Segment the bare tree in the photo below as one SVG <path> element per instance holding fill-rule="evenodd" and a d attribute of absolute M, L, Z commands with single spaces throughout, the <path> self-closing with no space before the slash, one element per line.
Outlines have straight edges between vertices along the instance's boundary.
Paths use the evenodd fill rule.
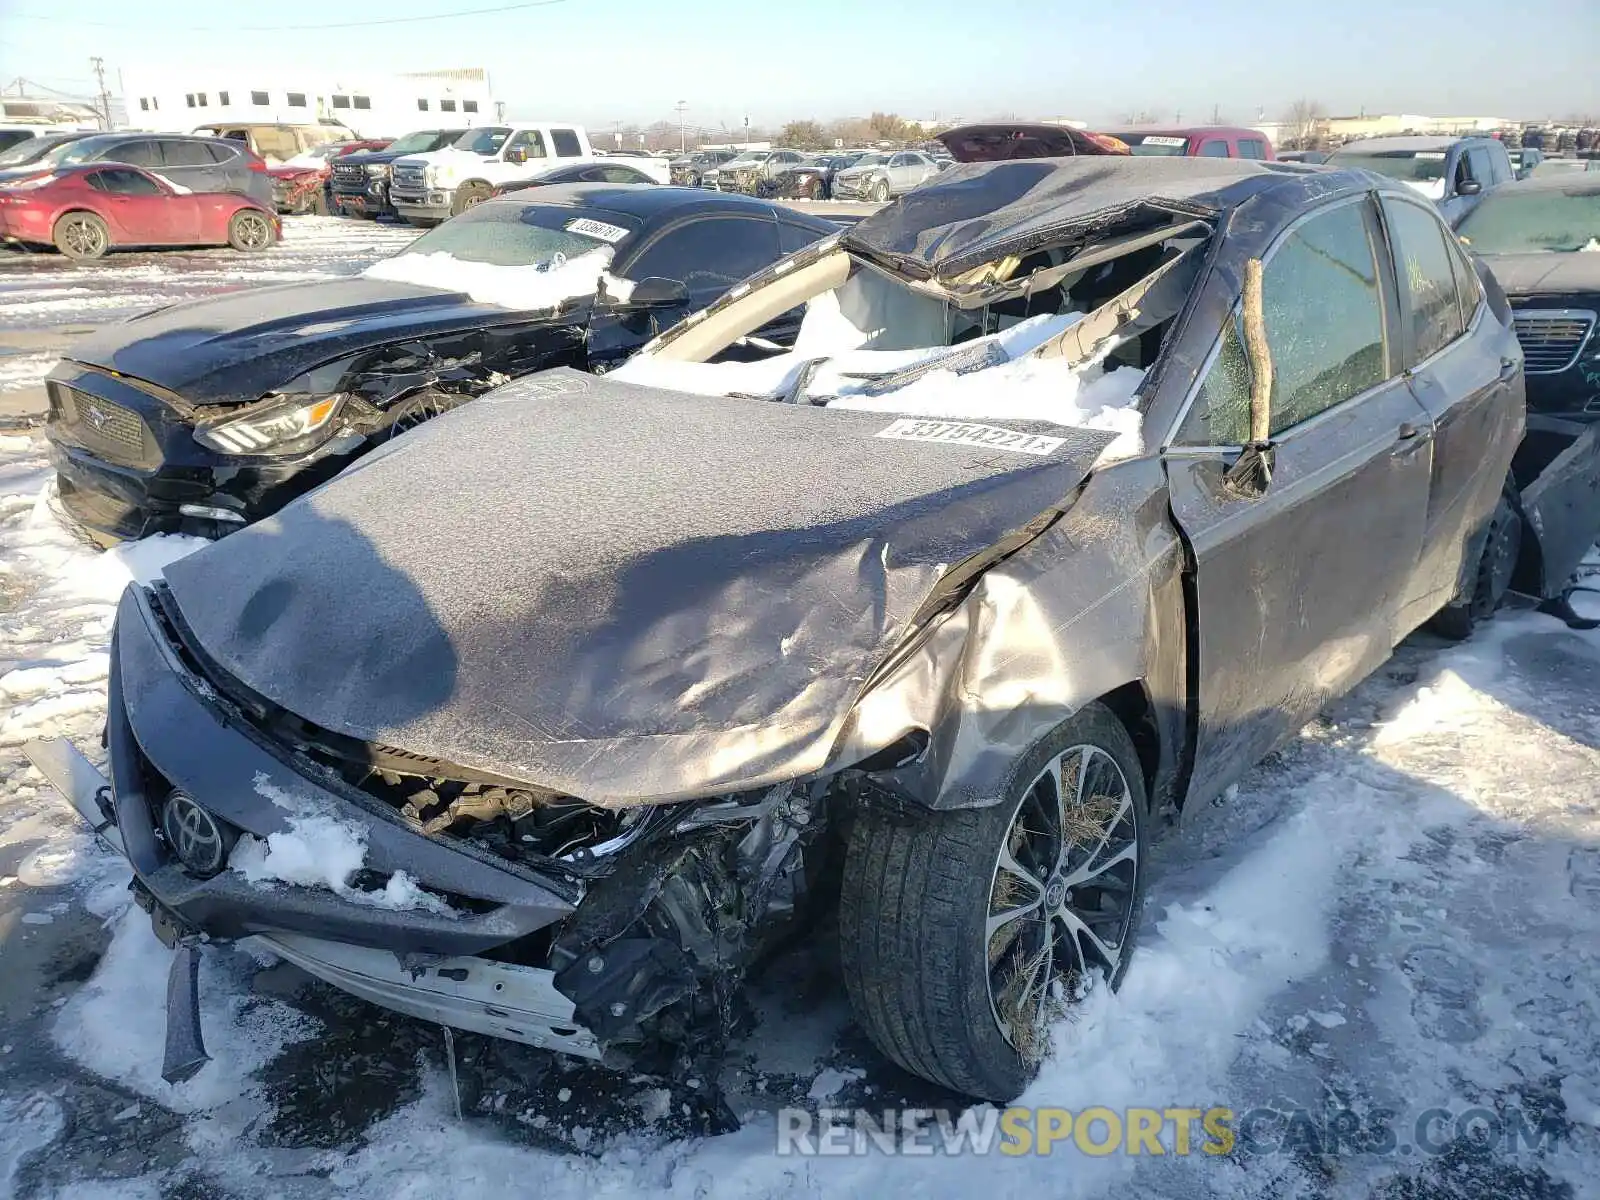
<path fill-rule="evenodd" d="M 1322 148 L 1328 136 L 1327 113 L 1319 102 L 1301 98 L 1292 105 L 1284 121 L 1287 132 L 1283 148 L 1295 150 L 1314 150 Z"/>
<path fill-rule="evenodd" d="M 777 139 L 785 146 L 805 150 L 821 149 L 830 144 L 828 136 L 821 125 L 817 121 L 808 119 L 791 121 L 784 125 Z"/>

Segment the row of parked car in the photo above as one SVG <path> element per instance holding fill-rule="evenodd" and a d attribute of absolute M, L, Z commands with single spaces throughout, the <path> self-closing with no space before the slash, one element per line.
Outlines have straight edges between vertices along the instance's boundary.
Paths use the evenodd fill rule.
<path fill-rule="evenodd" d="M 1554 602 L 1600 526 L 1600 427 L 1566 421 L 1600 404 L 1600 355 L 1585 263 L 1600 261 L 1600 188 L 1568 180 L 1508 183 L 1485 192 L 1455 234 L 1418 181 L 1335 164 L 1313 167 L 1042 127 L 984 126 L 951 132 L 952 165 L 905 201 L 844 226 L 753 195 L 591 181 L 482 197 L 364 274 L 173 305 L 78 342 L 49 377 L 50 436 L 65 513 L 106 538 L 178 529 L 227 536 L 122 598 L 109 666 L 108 777 L 61 743 L 30 746 L 34 760 L 131 864 L 136 896 L 173 950 L 164 1075 L 175 1082 L 202 1068 L 197 955 L 247 935 L 337 986 L 420 1018 L 640 1069 L 716 1055 L 747 971 L 835 910 L 841 973 L 859 1023 L 885 1056 L 943 1088 L 1003 1103 L 1028 1086 L 1062 1010 L 1129 971 L 1156 822 L 1219 794 L 1422 624 L 1464 637 L 1513 589 Z M 238 847 L 292 832 L 309 815 L 363 830 L 364 867 L 336 892 L 229 870 Z M 389 200 L 454 192 L 482 177 L 479 156 L 458 146 L 413 182 L 395 163 Z M 1568 396 L 1534 390 L 1575 363 L 1585 384 Z"/>

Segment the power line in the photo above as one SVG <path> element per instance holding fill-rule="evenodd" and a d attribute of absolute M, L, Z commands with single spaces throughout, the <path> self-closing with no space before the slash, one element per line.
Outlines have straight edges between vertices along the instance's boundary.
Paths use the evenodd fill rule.
<path fill-rule="evenodd" d="M 546 7 L 570 2 L 570 0 L 529 0 L 525 2 L 486 8 L 428 15 L 408 16 L 312 25 L 226 26 L 162 26 L 167 30 L 185 32 L 226 33 L 241 32 L 312 32 L 436 21 Z M 76 26 L 118 30 L 149 29 L 149 24 L 139 25 L 86 21 L 74 18 L 11 12 L 6 14 L 8 19 L 72 24 Z"/>

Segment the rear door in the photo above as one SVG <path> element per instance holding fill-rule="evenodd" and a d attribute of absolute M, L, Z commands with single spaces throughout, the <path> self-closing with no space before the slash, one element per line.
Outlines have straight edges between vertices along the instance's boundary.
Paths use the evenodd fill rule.
<path fill-rule="evenodd" d="M 216 161 L 205 142 L 197 139 L 164 138 L 159 141 L 158 146 L 164 165 L 156 169 L 168 180 L 192 192 L 224 191 L 229 190 L 225 173 Z"/>
<path fill-rule="evenodd" d="M 1210 355 L 1164 455 L 1173 514 L 1191 550 L 1197 642 L 1199 728 L 1192 795 L 1211 796 L 1385 658 L 1399 636 L 1398 615 L 1421 552 L 1429 489 L 1428 419 L 1401 376 L 1391 283 L 1381 269 L 1382 237 L 1372 199 L 1358 196 L 1321 207 L 1290 224 L 1265 254 L 1265 323 L 1274 369 L 1271 432 L 1273 471 L 1260 495 L 1229 486 L 1225 474 L 1249 436 L 1250 381 L 1237 306 Z"/>
<path fill-rule="evenodd" d="M 1423 555 L 1403 623 L 1416 627 L 1453 597 L 1469 544 L 1494 507 L 1523 429 L 1522 355 L 1511 332 L 1490 312 L 1475 270 L 1433 206 L 1401 196 L 1385 194 L 1381 206 L 1400 297 L 1400 339 L 1409 388 L 1430 417 L 1434 430 L 1433 464 Z"/>

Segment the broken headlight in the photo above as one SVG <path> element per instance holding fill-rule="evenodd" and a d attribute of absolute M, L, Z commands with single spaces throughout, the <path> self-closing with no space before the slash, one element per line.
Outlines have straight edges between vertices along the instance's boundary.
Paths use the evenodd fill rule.
<path fill-rule="evenodd" d="M 271 398 L 246 407 L 234 414 L 198 425 L 194 433 L 195 439 L 208 448 L 230 455 L 284 455 L 306 452 L 330 436 L 332 423 L 347 398 L 341 393 L 323 396 L 285 395 Z"/>

